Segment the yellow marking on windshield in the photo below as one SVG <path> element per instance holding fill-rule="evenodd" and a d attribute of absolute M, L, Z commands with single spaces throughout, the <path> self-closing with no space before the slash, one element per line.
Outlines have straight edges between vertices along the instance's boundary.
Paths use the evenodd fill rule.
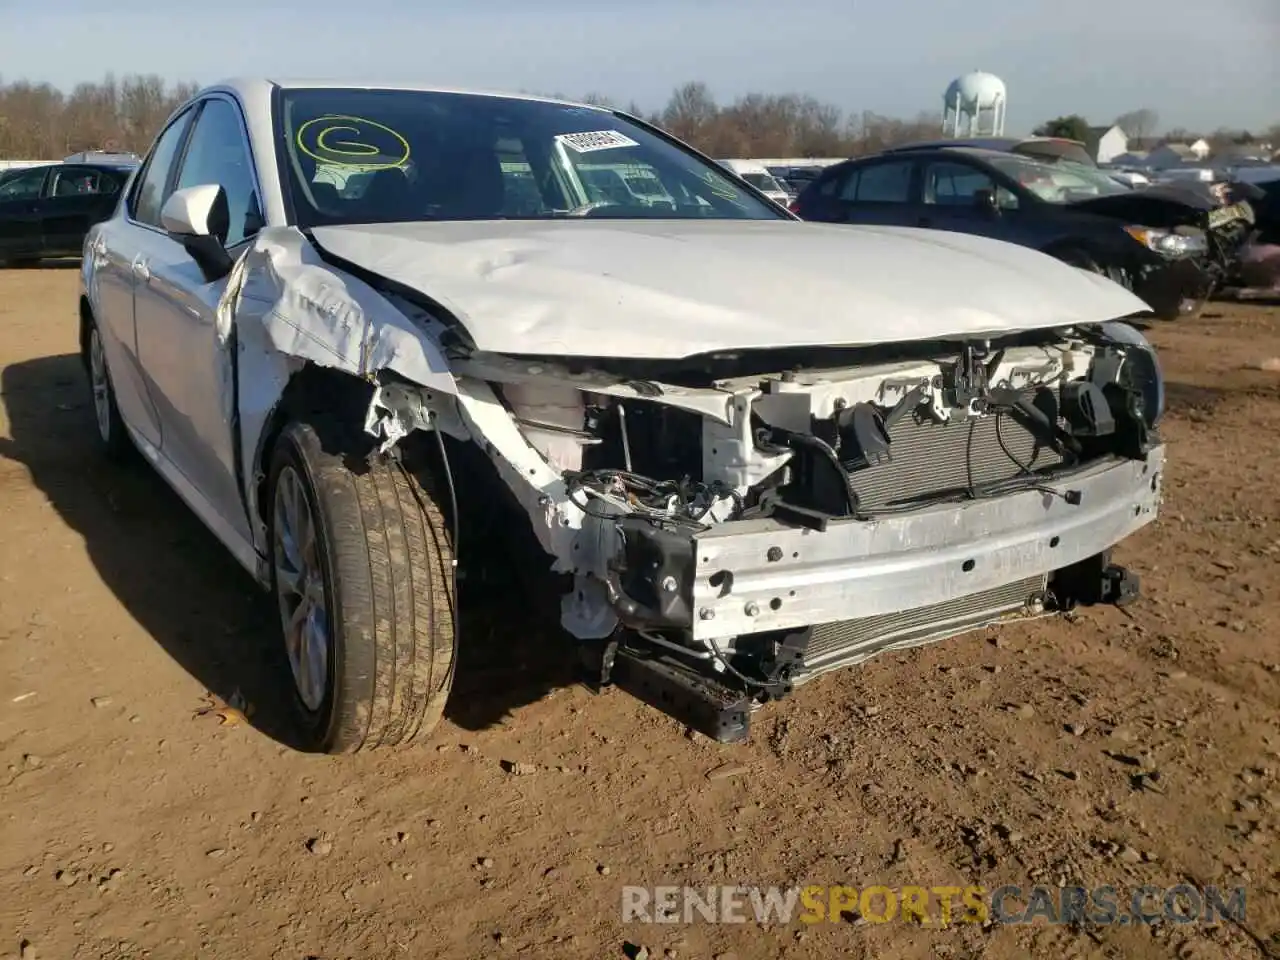
<path fill-rule="evenodd" d="M 713 195 L 726 200 L 744 209 L 746 206 L 736 189 L 719 177 L 712 171 L 706 171 L 702 178 L 708 185 Z"/>
<path fill-rule="evenodd" d="M 385 125 L 366 118 L 344 115 L 324 115 L 308 121 L 299 127 L 295 138 L 298 149 L 307 156 L 319 162 L 339 166 L 357 166 L 366 171 L 372 171 L 402 167 L 410 158 L 411 148 L 406 139 L 397 131 Z M 371 163 L 368 158 L 381 156 L 394 159 Z M 378 146 L 375 141 L 383 141 L 383 147 Z"/>

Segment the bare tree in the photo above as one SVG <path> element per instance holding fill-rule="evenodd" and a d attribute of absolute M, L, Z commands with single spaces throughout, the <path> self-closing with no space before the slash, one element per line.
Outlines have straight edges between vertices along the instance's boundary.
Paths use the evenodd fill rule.
<path fill-rule="evenodd" d="M 1192 143 L 1202 138 L 1199 133 L 1180 127 L 1176 127 L 1169 129 L 1161 139 L 1161 143 Z"/>
<path fill-rule="evenodd" d="M 1087 141 L 1089 134 L 1089 123 L 1084 117 L 1077 114 L 1073 114 L 1052 119 L 1035 128 L 1032 134 L 1039 136 L 1059 137 L 1082 142 Z"/>
<path fill-rule="evenodd" d="M 1147 140 L 1155 135 L 1159 121 L 1158 113 L 1152 108 L 1144 107 L 1121 114 L 1115 122 L 1131 140 Z"/>
<path fill-rule="evenodd" d="M 683 140 L 695 142 L 709 133 L 712 125 L 718 117 L 719 109 L 707 85 L 700 82 L 690 82 L 674 91 L 662 115 L 662 126 L 673 135 Z"/>
<path fill-rule="evenodd" d="M 718 103 L 705 83 L 691 81 L 675 89 L 663 109 L 647 113 L 632 101 L 626 111 L 661 127 L 713 157 L 783 156 L 787 157 L 856 156 L 936 136 L 941 123 L 937 113 L 923 112 L 908 120 L 866 112 L 846 114 L 837 107 L 801 93 L 749 93 L 724 106 Z M 55 159 L 81 150 L 103 149 L 145 152 L 161 126 L 177 107 L 197 91 L 193 83 L 169 84 L 156 75 L 107 76 L 102 81 L 80 83 L 67 94 L 48 84 L 19 81 L 0 84 L 0 159 Z M 1158 119 L 1154 110 L 1145 108 L 1122 115 L 1116 122 L 1133 138 L 1153 135 Z M 579 99 L 614 109 L 618 101 L 597 91 Z M 1279 124 L 1266 134 L 1280 146 Z"/>
<path fill-rule="evenodd" d="M 922 113 L 910 120 L 882 117 L 869 113 L 847 118 L 839 108 L 803 94 L 748 94 L 725 106 L 718 105 L 705 84 L 691 82 L 677 89 L 655 121 L 678 137 L 715 157 L 779 156 L 783 157 L 852 156 L 934 136 L 942 121 L 936 113 Z"/>
<path fill-rule="evenodd" d="M 144 152 L 164 122 L 174 109 L 193 95 L 197 87 L 192 83 L 169 85 L 159 76 L 129 76 L 119 80 L 110 74 L 99 83 L 79 83 L 68 95 L 48 84 L 23 81 L 0 84 L 0 159 L 54 159 L 83 150 L 104 149 Z"/>
<path fill-rule="evenodd" d="M 597 92 L 593 92 L 579 98 L 579 102 L 603 107 L 609 109 L 616 109 L 617 105 L 612 99 L 605 95 Z"/>

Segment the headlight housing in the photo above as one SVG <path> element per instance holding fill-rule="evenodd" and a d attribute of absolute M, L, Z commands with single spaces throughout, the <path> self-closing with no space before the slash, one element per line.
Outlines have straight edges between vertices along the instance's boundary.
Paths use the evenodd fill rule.
<path fill-rule="evenodd" d="M 1208 242 L 1204 231 L 1194 228 L 1181 228 L 1176 231 L 1137 225 L 1128 225 L 1123 228 L 1130 236 L 1154 252 L 1170 258 L 1179 258 L 1208 252 Z"/>
<path fill-rule="evenodd" d="M 1141 400 L 1141 416 L 1149 427 L 1155 427 L 1165 412 L 1166 395 L 1162 370 L 1154 348 L 1141 332 L 1129 324 L 1118 322 L 1111 322 L 1100 325 L 1103 335 L 1114 344 L 1123 348 L 1124 356 L 1117 373 L 1117 382 L 1131 389 Z"/>

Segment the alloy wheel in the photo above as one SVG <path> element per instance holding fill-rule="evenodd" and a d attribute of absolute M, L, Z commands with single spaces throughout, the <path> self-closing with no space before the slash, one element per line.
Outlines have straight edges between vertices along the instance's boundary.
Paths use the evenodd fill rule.
<path fill-rule="evenodd" d="M 298 696 L 309 711 L 319 711 L 324 701 L 328 686 L 331 630 L 327 597 L 320 562 L 315 517 L 300 476 L 293 466 L 285 466 L 279 473 L 274 496 L 274 539 L 273 552 L 275 580 L 286 648 Z"/>
<path fill-rule="evenodd" d="M 100 436 L 105 444 L 111 441 L 111 390 L 106 367 L 105 356 L 100 336 L 96 329 L 92 329 L 90 333 L 89 352 L 90 377 L 95 415 Z"/>

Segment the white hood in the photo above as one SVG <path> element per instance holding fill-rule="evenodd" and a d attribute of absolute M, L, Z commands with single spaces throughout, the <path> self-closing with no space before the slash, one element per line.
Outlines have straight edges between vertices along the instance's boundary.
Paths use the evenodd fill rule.
<path fill-rule="evenodd" d="M 910 229 L 828 225 L 790 221 L 575 220 L 430 222 L 319 227 L 312 232 L 322 249 L 437 301 L 462 323 L 480 350 L 503 353 L 672 359 L 715 350 L 824 345 L 864 345 L 1005 332 L 1115 320 L 1150 308 L 1119 285 L 1020 246 L 964 234 Z"/>

